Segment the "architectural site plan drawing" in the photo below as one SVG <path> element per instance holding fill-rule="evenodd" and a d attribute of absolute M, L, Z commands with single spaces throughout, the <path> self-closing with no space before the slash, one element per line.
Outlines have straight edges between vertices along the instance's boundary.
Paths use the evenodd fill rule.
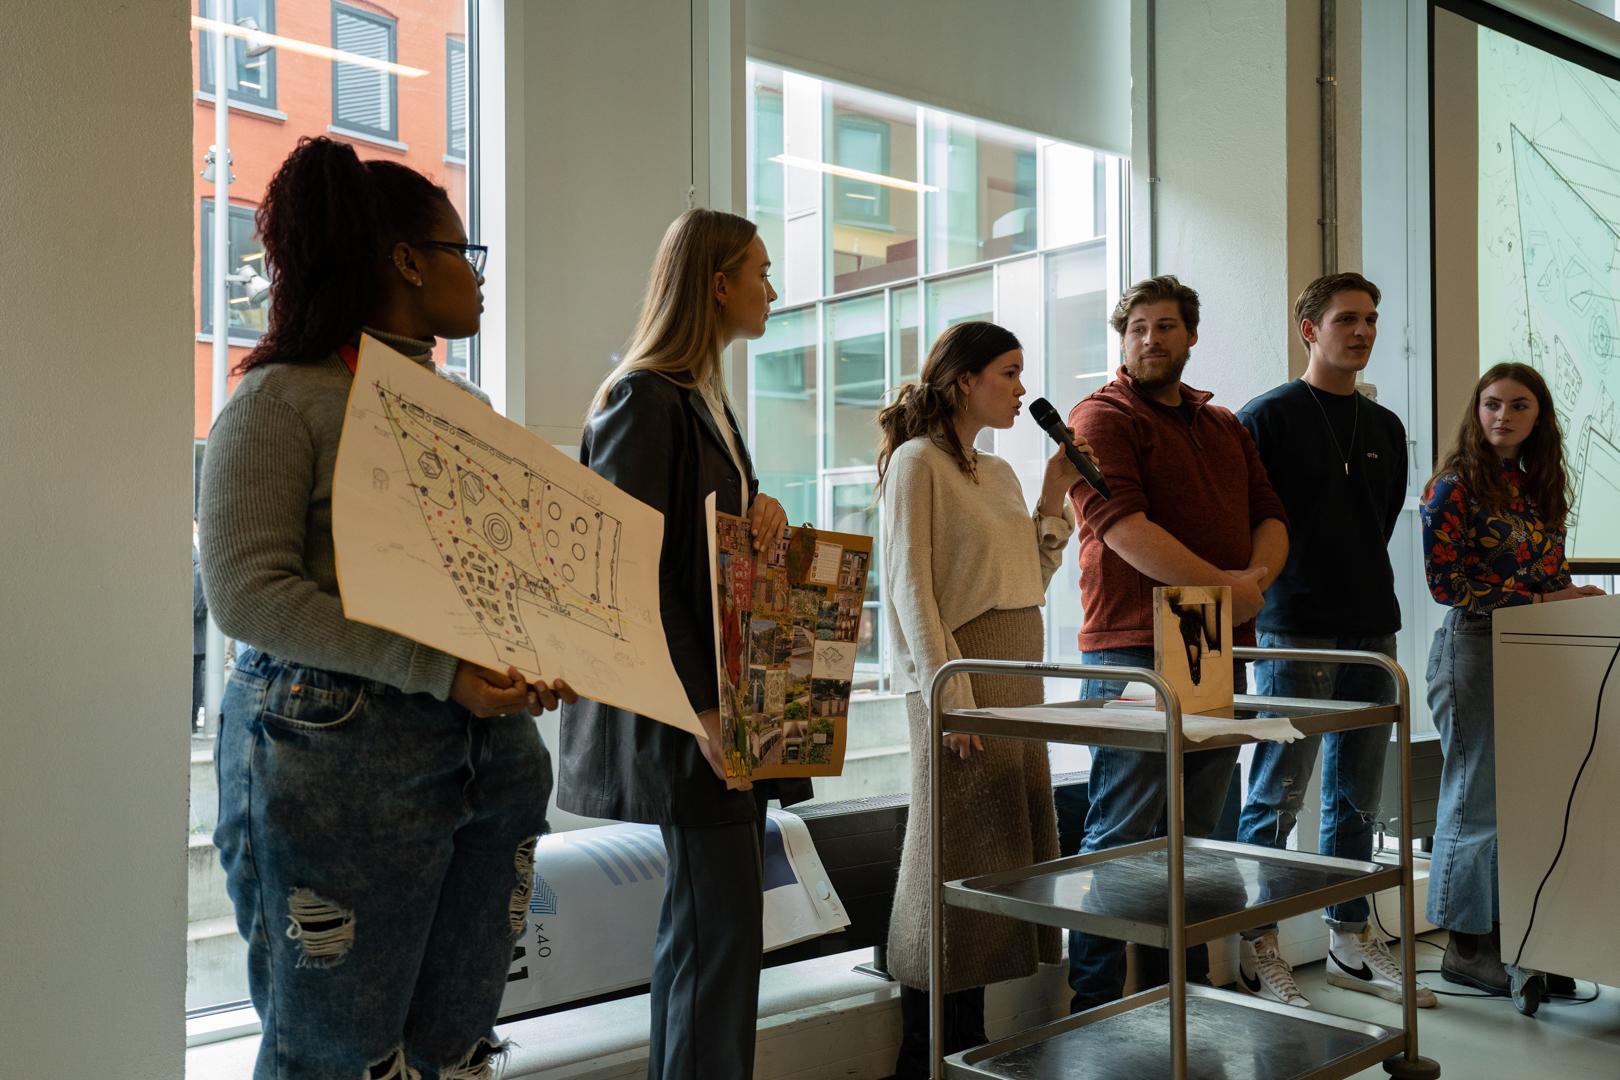
<path fill-rule="evenodd" d="M 401 634 L 466 660 L 503 671 L 510 665 L 532 678 L 563 679 L 582 696 L 631 710 L 699 735 L 702 731 L 671 662 L 660 616 L 658 569 L 664 518 L 449 381 L 369 337 L 364 339 L 346 413 L 334 479 L 333 524 L 340 590 L 347 617 Z"/>

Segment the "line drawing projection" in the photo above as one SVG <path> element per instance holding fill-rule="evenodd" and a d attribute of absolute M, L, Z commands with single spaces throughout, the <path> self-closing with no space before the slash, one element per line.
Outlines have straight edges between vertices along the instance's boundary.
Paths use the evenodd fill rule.
<path fill-rule="evenodd" d="M 372 385 L 391 428 L 426 527 L 460 596 L 487 635 L 518 667 L 537 667 L 534 644 L 526 627 L 522 607 L 532 603 L 583 628 L 617 639 L 624 637 L 621 611 L 617 609 L 617 561 L 622 523 L 586 502 L 583 498 L 380 383 Z"/>
<path fill-rule="evenodd" d="M 1546 379 L 1564 439 L 1566 458 L 1573 482 L 1567 547 L 1572 558 L 1613 558 L 1620 554 L 1620 505 L 1614 498 L 1615 399 L 1620 398 L 1620 121 L 1620 83 L 1483 28 L 1478 35 L 1479 369 L 1508 358 L 1528 362 Z"/>

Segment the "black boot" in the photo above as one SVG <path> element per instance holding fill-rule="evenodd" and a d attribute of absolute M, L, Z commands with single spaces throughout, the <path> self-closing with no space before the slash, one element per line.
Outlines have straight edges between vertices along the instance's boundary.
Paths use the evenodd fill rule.
<path fill-rule="evenodd" d="M 1499 943 L 1494 934 L 1478 935 L 1452 931 L 1441 967 L 1441 974 L 1446 981 L 1474 988 L 1496 996 L 1509 996 L 1511 992 L 1511 980 L 1502 962 Z"/>
<path fill-rule="evenodd" d="M 929 992 L 901 985 L 902 1037 L 893 1076 L 888 1080 L 926 1080 L 930 1075 Z M 949 1055 L 984 1043 L 984 991 L 982 987 L 945 994 L 943 1005 L 945 1055 Z"/>

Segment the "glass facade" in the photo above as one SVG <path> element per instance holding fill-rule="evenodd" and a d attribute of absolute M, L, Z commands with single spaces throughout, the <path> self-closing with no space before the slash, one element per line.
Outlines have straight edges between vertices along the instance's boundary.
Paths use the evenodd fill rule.
<path fill-rule="evenodd" d="M 747 84 L 749 215 L 760 227 L 781 297 L 764 336 L 749 345 L 748 425 L 763 490 L 782 501 L 792 522 L 873 535 L 882 548 L 876 492 L 877 413 L 901 383 L 915 379 L 932 341 L 951 324 L 974 319 L 994 320 L 1016 333 L 1025 346 L 1027 399 L 1045 395 L 1063 412 L 1108 379 L 1117 347 L 1105 319 L 1121 288 L 1124 159 L 758 63 L 749 63 Z M 884 639 L 882 564 L 879 556 L 868 583 L 855 686 L 863 692 L 888 690 L 888 644 Z M 983 436 L 979 445 L 1011 462 L 1032 504 L 1050 446 L 1028 422 Z M 1048 607 L 1050 651 L 1055 658 L 1075 655 L 1079 617 L 1077 562 L 1073 552 L 1053 584 Z"/>
<path fill-rule="evenodd" d="M 326 135 L 351 143 L 360 157 L 405 163 L 443 185 L 464 221 L 477 229 L 468 200 L 470 157 L 478 118 L 469 108 L 468 5 L 457 0 L 405 6 L 395 18 L 332 0 L 194 0 L 196 16 L 226 23 L 226 145 L 229 155 L 227 226 L 225 241 L 215 249 L 215 172 L 202 175 L 204 158 L 216 139 L 214 22 L 194 29 L 191 98 L 193 117 L 196 339 L 191 358 L 194 376 L 194 507 L 198 470 L 214 411 L 215 288 L 224 283 L 227 312 L 224 367 L 232 373 L 264 331 L 275 284 L 254 219 L 275 171 L 303 136 Z M 188 718 L 191 790 L 188 854 L 187 1009 L 208 1010 L 242 1001 L 248 997 L 245 945 L 238 935 L 211 837 L 217 816 L 213 755 L 217 729 L 199 700 L 192 700 Z M 437 343 L 435 362 L 477 381 L 477 353 L 470 340 Z M 256 30 L 275 33 L 275 43 L 249 36 Z M 194 687 L 202 656 L 193 655 Z M 239 377 L 229 374 L 227 393 Z"/>

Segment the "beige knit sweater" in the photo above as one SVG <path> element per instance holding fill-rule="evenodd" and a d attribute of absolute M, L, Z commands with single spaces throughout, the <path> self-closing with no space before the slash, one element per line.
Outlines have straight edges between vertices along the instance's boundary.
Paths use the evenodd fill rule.
<path fill-rule="evenodd" d="M 929 440 L 920 438 L 903 443 L 891 459 L 883 482 L 882 509 L 886 532 L 884 577 L 889 602 L 886 606 L 898 689 L 926 692 L 933 676 L 946 661 L 963 658 L 952 631 L 991 609 L 1015 609 L 1042 605 L 1049 580 L 1061 564 L 1064 548 L 1074 529 L 1073 509 L 1066 499 L 1062 517 L 1046 517 L 1029 510 L 1016 474 L 1006 460 L 979 452 L 975 480 L 964 473 L 952 456 Z M 945 706 L 952 710 L 976 707 L 968 678 L 956 677 L 946 689 Z"/>

